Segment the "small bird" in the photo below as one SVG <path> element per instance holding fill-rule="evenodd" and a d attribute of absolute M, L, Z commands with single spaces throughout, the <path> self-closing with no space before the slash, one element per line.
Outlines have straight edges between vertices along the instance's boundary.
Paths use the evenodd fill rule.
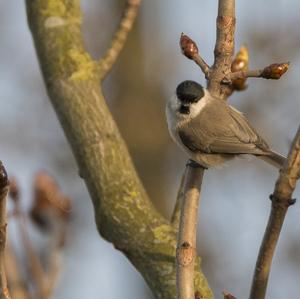
<path fill-rule="evenodd" d="M 167 103 L 166 108 L 166 113 L 169 131 L 172 137 L 179 146 L 188 154 L 190 158 L 206 168 L 217 166 L 237 156 L 250 154 L 262 159 L 277 168 L 281 168 L 285 162 L 286 158 L 270 149 L 268 145 L 250 124 L 246 117 L 236 109 L 229 105 L 224 100 L 214 97 L 204 88 L 196 82 L 188 80 L 181 83 L 177 86 L 176 93 Z"/>

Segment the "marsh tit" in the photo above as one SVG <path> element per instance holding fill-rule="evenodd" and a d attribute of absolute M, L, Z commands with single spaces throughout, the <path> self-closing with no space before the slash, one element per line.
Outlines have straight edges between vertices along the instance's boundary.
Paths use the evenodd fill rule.
<path fill-rule="evenodd" d="M 175 141 L 189 156 L 193 160 L 197 162 L 204 167 L 208 168 L 219 165 L 239 155 L 243 155 L 250 154 L 262 159 L 276 167 L 281 168 L 286 158 L 271 150 L 268 145 L 250 124 L 244 115 L 240 112 L 227 104 L 224 100 L 214 97 L 204 88 L 196 82 L 187 80 L 181 83 L 177 86 L 176 93 L 168 102 L 166 108 L 166 113 L 169 131 L 172 137 Z"/>

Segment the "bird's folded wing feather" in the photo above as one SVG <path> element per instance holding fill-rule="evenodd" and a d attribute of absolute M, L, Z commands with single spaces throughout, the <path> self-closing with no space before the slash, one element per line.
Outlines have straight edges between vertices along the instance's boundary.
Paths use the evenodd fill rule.
<path fill-rule="evenodd" d="M 220 102 L 212 102 L 197 116 L 180 128 L 178 131 L 179 136 L 184 145 L 194 152 L 199 151 L 206 153 L 235 154 L 267 154 L 268 150 L 268 145 L 257 133 L 252 127 L 242 113 L 229 106 L 225 102 L 218 100 L 214 100 Z"/>

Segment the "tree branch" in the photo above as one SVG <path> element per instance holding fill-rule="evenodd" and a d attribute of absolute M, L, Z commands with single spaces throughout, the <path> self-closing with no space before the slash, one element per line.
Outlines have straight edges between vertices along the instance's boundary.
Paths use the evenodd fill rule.
<path fill-rule="evenodd" d="M 245 81 L 247 77 L 260 77 L 268 79 L 278 79 L 288 70 L 289 63 L 274 64 L 270 65 L 262 70 L 252 71 L 248 71 L 248 52 L 246 48 L 240 50 L 235 60 L 232 60 L 234 51 L 235 14 L 235 0 L 219 0 L 217 23 L 217 35 L 214 56 L 214 64 L 210 69 L 199 55 L 197 46 L 195 42 L 185 35 L 181 35 L 180 44 L 183 54 L 190 59 L 199 61 L 199 64 L 208 82 L 208 90 L 212 96 L 225 100 L 231 95 L 234 90 L 242 90 L 246 88 Z M 281 208 L 282 204 L 287 210 L 286 202 L 278 204 L 278 200 L 273 200 L 273 206 L 270 221 L 279 222 L 276 233 L 276 224 L 271 223 L 267 230 L 271 230 L 267 233 L 266 231 L 267 238 L 274 234 L 279 236 L 280 229 L 284 218 L 285 212 L 283 214 Z M 190 298 L 192 293 L 192 268 L 183 283 L 179 278 L 179 284 L 185 283 L 185 298 Z M 256 269 L 260 273 L 266 271 L 258 264 Z M 257 292 L 250 299 L 261 299 L 265 297 L 257 297 Z M 283 219 L 277 215 L 278 213 L 282 213 Z M 181 215 L 181 217 L 189 218 L 189 215 Z M 275 190 L 273 197 L 276 198 L 277 194 Z M 272 256 L 269 261 L 270 268 Z M 268 249 L 264 248 L 262 252 Z M 184 233 L 180 230 L 180 234 Z M 275 246 L 276 242 L 273 244 Z"/>
<path fill-rule="evenodd" d="M 281 171 L 275 186 L 275 190 L 271 196 L 272 202 L 272 206 L 269 219 L 257 259 L 250 295 L 250 299 L 264 299 L 265 297 L 272 261 L 283 223 L 289 206 L 295 202 L 292 198 L 292 194 L 296 186 L 296 182 L 300 177 L 300 126 L 295 137 L 288 156 L 288 160 Z"/>
<path fill-rule="evenodd" d="M 117 30 L 109 48 L 107 50 L 104 56 L 99 63 L 99 67 L 101 75 L 100 75 L 102 79 L 108 74 L 115 63 L 126 42 L 128 35 L 131 30 L 137 15 L 141 0 L 127 0 L 125 9 L 118 29 Z"/>
<path fill-rule="evenodd" d="M 234 44 L 235 22 L 235 0 L 219 0 L 218 12 L 217 21 L 217 35 L 215 48 L 214 53 L 214 63 L 212 67 L 208 84 L 208 89 L 211 94 L 216 97 L 226 99 L 231 92 L 230 88 L 227 84 L 222 84 L 223 78 L 227 76 L 231 71 L 231 67 L 232 59 L 234 52 Z"/>
<path fill-rule="evenodd" d="M 7 242 L 5 254 L 5 266 L 9 288 L 11 293 L 11 297 L 14 299 L 28 299 L 30 298 L 28 290 L 28 287 L 23 277 L 22 276 L 20 266 L 20 262 L 17 257 L 13 247 L 11 246 L 10 242 Z"/>
<path fill-rule="evenodd" d="M 6 234 L 7 219 L 6 216 L 7 213 L 6 208 L 6 201 L 9 188 L 9 183 L 6 171 L 1 161 L 0 164 L 0 299 L 11 299 L 11 297 L 7 285 L 7 280 L 5 270 L 5 254 Z"/>
<path fill-rule="evenodd" d="M 226 99 L 232 92 L 231 88 L 223 82 L 224 75 L 231 73 L 231 66 L 234 49 L 235 12 L 235 0 L 219 0 L 219 4 L 217 22 L 217 38 L 215 48 L 215 59 L 213 67 L 210 69 L 198 54 L 198 48 L 195 42 L 185 35 L 181 35 L 180 44 L 183 54 L 190 59 L 195 60 L 195 57 L 200 57 L 199 65 L 208 80 L 208 89 L 212 95 L 221 98 Z M 193 256 L 196 244 L 196 227 L 193 226 L 197 223 L 197 215 L 195 211 L 198 207 L 198 199 L 195 198 L 200 195 L 200 188 L 196 194 L 189 193 L 189 189 L 185 187 L 184 198 L 184 203 L 182 207 L 186 212 L 181 211 L 181 218 L 180 222 L 177 261 L 177 276 L 178 298 L 185 299 L 191 299 L 195 294 L 193 286 Z M 204 168 L 193 167 L 189 171 L 186 187 L 189 181 L 193 186 L 201 186 Z M 180 260 L 185 251 L 187 252 L 191 261 L 183 267 Z M 186 209 L 185 205 L 189 204 L 190 201 L 194 204 L 193 209 Z M 186 223 L 191 235 L 185 241 L 186 233 Z"/>
<path fill-rule="evenodd" d="M 97 227 L 102 236 L 125 254 L 141 273 L 152 290 L 156 298 L 173 299 L 176 291 L 175 274 L 176 231 L 172 225 L 156 211 L 148 197 L 137 175 L 126 146 L 108 109 L 100 86 L 98 62 L 93 61 L 83 46 L 81 30 L 81 11 L 77 1 L 59 0 L 27 0 L 27 11 L 29 23 L 34 39 L 36 49 L 49 96 L 77 161 L 80 175 L 85 181 L 93 202 Z M 214 298 L 199 267 L 195 273 L 195 289 L 201 292 L 204 299 Z"/>
<path fill-rule="evenodd" d="M 272 64 L 260 70 L 251 70 L 234 72 L 230 74 L 230 81 L 232 81 L 238 79 L 245 79 L 251 77 L 261 78 L 270 79 L 276 79 L 274 80 L 280 79 L 283 74 L 287 71 L 289 66 L 289 62 L 285 63 L 280 63 Z"/>
<path fill-rule="evenodd" d="M 27 266 L 29 270 L 29 273 L 35 288 L 35 298 L 46 299 L 47 286 L 46 275 L 38 255 L 33 246 L 29 236 L 28 229 L 28 225 L 26 217 L 20 207 L 19 202 L 15 202 L 15 214 L 17 217 L 18 227 L 21 238 L 22 245 L 26 255 L 27 259 Z"/>
<path fill-rule="evenodd" d="M 194 61 L 201 69 L 204 74 L 206 79 L 208 79 L 209 78 L 210 70 L 209 66 L 199 54 L 198 48 L 195 42 L 189 37 L 183 33 L 181 35 L 180 41 L 180 45 L 183 56 L 184 55 L 188 58 Z"/>
<path fill-rule="evenodd" d="M 197 226 L 198 210 L 201 186 L 204 173 L 204 169 L 198 164 L 192 161 L 188 161 L 184 184 L 183 199 L 180 217 L 180 227 L 178 236 L 176 260 L 177 266 L 177 298 L 182 299 L 195 299 L 194 280 L 194 272 L 196 253 L 196 238 Z"/>
<path fill-rule="evenodd" d="M 12 179 L 10 183 L 10 196 L 14 203 L 14 209 L 13 213 L 16 218 L 20 236 L 22 245 L 27 259 L 27 264 L 29 275 L 33 283 L 35 294 L 34 298 L 46 299 L 46 287 L 47 289 L 45 272 L 42 265 L 38 255 L 33 246 L 29 236 L 28 229 L 28 225 L 27 218 L 20 204 L 20 196 L 19 187 L 16 180 Z"/>

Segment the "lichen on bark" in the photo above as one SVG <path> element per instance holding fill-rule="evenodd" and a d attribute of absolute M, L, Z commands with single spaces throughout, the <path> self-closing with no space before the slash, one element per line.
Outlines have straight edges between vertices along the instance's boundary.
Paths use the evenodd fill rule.
<path fill-rule="evenodd" d="M 78 164 L 79 172 L 86 184 L 94 205 L 95 219 L 98 230 L 105 239 L 113 243 L 115 247 L 124 253 L 143 276 L 152 290 L 156 298 L 173 299 L 175 295 L 175 264 L 176 230 L 153 206 L 144 189 L 136 172 L 125 144 L 120 134 L 117 126 L 106 104 L 101 88 L 98 64 L 90 56 L 86 51 L 83 42 L 81 30 L 81 17 L 79 1 L 63 0 L 27 0 L 27 8 L 28 20 L 33 37 L 39 61 L 49 96 Z M 213 295 L 202 272 L 198 262 L 195 281 L 196 290 L 200 292 L 204 299 L 212 299 Z"/>

